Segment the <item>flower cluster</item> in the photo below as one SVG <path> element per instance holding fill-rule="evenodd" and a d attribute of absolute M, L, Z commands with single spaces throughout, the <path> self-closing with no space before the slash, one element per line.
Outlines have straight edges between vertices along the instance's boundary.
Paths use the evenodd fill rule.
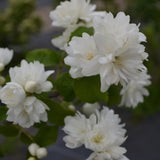
<path fill-rule="evenodd" d="M 118 124 L 120 123 L 120 119 L 118 115 L 114 114 L 114 110 L 110 110 L 106 107 L 104 107 L 99 113 L 98 109 L 95 114 L 91 114 L 89 118 L 87 118 L 83 115 L 81 113 L 77 113 L 74 117 L 70 116 L 66 117 L 65 120 L 65 126 L 63 129 L 66 134 L 69 134 L 62 139 L 65 141 L 67 147 L 71 148 L 75 148 L 79 147 L 83 145 L 88 149 L 92 150 L 93 152 L 89 157 L 87 160 L 127 160 L 127 158 L 123 155 L 126 151 L 126 149 L 120 146 L 126 139 L 125 135 L 126 131 L 123 127 L 124 127 L 124 124 Z"/>
<path fill-rule="evenodd" d="M 9 109 L 7 113 L 8 117 L 7 116 L 7 120 L 19 125 L 25 128 L 27 128 L 31 126 L 35 123 L 37 123 L 41 121 L 47 121 L 48 119 L 46 110 L 50 110 L 49 109 L 46 104 L 45 104 L 34 96 L 30 94 L 34 93 L 38 93 L 46 92 L 50 91 L 52 87 L 52 83 L 46 80 L 55 71 L 47 71 L 45 72 L 43 64 L 40 64 L 37 60 L 33 63 L 28 63 L 24 60 L 22 60 L 21 65 L 22 66 L 18 67 L 10 68 L 9 73 L 11 81 L 11 82 L 7 83 L 0 91 L 0 98 L 2 102 L 2 103 L 6 104 Z"/>
<path fill-rule="evenodd" d="M 137 26 L 136 24 L 130 23 L 130 17 L 124 14 L 124 12 L 120 12 L 114 17 L 112 13 L 103 12 L 103 15 L 93 10 L 96 8 L 89 4 L 89 1 L 81 0 L 71 0 L 70 2 L 66 1 L 56 8 L 56 10 L 51 12 L 51 17 L 53 20 L 53 25 L 60 26 L 67 28 L 63 35 L 55 39 L 57 41 L 54 41 L 59 48 L 65 50 L 68 54 L 64 60 L 67 65 L 71 66 L 70 71 L 69 71 L 72 77 L 75 78 L 87 76 L 100 75 L 101 85 L 101 91 L 104 92 L 108 90 L 111 85 L 117 85 L 119 84 L 123 87 L 121 91 L 122 99 L 121 105 L 136 107 L 139 102 L 143 102 L 143 95 L 147 96 L 148 92 L 144 87 L 150 84 L 150 77 L 147 73 L 147 68 L 143 65 L 144 60 L 147 60 L 148 55 L 145 51 L 145 47 L 140 43 L 146 41 L 145 35 L 139 31 L 139 25 Z M 68 41 L 71 34 L 79 25 L 77 20 L 81 20 L 85 21 L 85 26 L 89 22 L 89 26 L 92 26 L 94 29 L 94 35 L 90 35 L 86 33 L 83 33 L 82 37 L 73 37 L 69 43 Z M 79 2 L 79 6 L 83 5 L 83 7 L 78 7 L 79 9 L 72 13 L 72 10 Z M 85 11 L 82 17 L 81 10 L 85 10 Z M 70 4 L 70 8 L 66 6 Z M 72 24 L 70 19 L 73 19 Z"/>
<path fill-rule="evenodd" d="M 13 50 L 9 50 L 8 48 L 0 48 L 0 58 L 1 56 L 0 61 L 0 72 L 2 72 L 7 64 L 10 62 L 13 56 Z M 4 77 L 0 75 L 0 86 L 2 86 L 5 82 L 5 78 Z"/>

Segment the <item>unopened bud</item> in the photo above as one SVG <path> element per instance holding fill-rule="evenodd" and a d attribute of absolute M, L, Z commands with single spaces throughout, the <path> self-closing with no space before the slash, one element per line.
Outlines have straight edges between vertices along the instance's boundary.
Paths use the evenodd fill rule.
<path fill-rule="evenodd" d="M 2 86 L 5 82 L 5 78 L 2 76 L 0 76 L 0 86 Z"/>
<path fill-rule="evenodd" d="M 39 159 L 41 159 L 47 156 L 48 153 L 46 148 L 39 148 L 38 150 L 37 148 L 36 154 Z"/>
<path fill-rule="evenodd" d="M 33 144 L 29 145 L 28 149 L 29 153 L 33 156 L 36 156 L 36 152 L 38 148 L 39 150 L 39 146 L 35 143 L 31 143 Z"/>
<path fill-rule="evenodd" d="M 34 81 L 27 81 L 27 83 L 25 85 L 25 91 L 29 92 L 30 93 L 36 92 L 35 91 L 37 87 L 37 83 Z"/>
<path fill-rule="evenodd" d="M 93 113 L 95 113 L 96 110 L 100 109 L 100 107 L 98 103 L 91 104 L 89 103 L 85 103 L 82 108 L 82 110 L 85 114 L 89 116 L 90 115 Z"/>
<path fill-rule="evenodd" d="M 3 63 L 0 63 L 0 72 L 4 70 L 4 66 L 5 67 Z"/>
<path fill-rule="evenodd" d="M 28 160 L 37 160 L 33 157 L 29 157 Z"/>
<path fill-rule="evenodd" d="M 75 105 L 69 105 L 68 108 L 73 111 L 75 111 L 76 110 L 74 106 Z"/>

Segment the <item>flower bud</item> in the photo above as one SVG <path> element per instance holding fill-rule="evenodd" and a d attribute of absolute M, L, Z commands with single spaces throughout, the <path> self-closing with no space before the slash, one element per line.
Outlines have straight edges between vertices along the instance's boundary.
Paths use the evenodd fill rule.
<path fill-rule="evenodd" d="M 2 76 L 0 76 L 0 86 L 4 85 L 5 83 L 5 78 Z"/>
<path fill-rule="evenodd" d="M 39 146 L 35 143 L 31 143 L 33 144 L 29 145 L 28 149 L 29 153 L 33 156 L 36 156 L 36 153 L 39 148 Z"/>
<path fill-rule="evenodd" d="M 85 114 L 89 116 L 90 115 L 93 113 L 96 113 L 94 112 L 98 109 L 100 109 L 100 107 L 98 103 L 91 104 L 89 103 L 85 103 L 82 108 L 82 110 Z"/>
<path fill-rule="evenodd" d="M 36 92 L 35 91 L 37 87 L 37 83 L 34 81 L 27 81 L 25 85 L 25 91 L 29 92 L 30 93 Z"/>
<path fill-rule="evenodd" d="M 37 160 L 33 157 L 29 157 L 28 160 Z"/>
<path fill-rule="evenodd" d="M 38 150 L 37 148 L 36 155 L 39 159 L 41 159 L 47 156 L 48 153 L 46 148 L 39 148 Z"/>
<path fill-rule="evenodd" d="M 73 111 L 75 111 L 76 110 L 74 106 L 75 105 L 69 105 L 68 108 Z"/>
<path fill-rule="evenodd" d="M 4 64 L 2 63 L 0 63 L 0 72 L 4 70 Z"/>

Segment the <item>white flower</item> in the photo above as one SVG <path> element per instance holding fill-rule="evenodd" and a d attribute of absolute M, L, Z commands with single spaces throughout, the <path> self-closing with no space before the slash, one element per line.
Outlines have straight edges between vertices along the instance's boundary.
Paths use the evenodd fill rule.
<path fill-rule="evenodd" d="M 39 148 L 36 150 L 36 155 L 38 159 L 41 159 L 47 156 L 48 153 L 46 148 L 41 148 L 43 147 Z"/>
<path fill-rule="evenodd" d="M 66 64 L 71 66 L 71 68 L 69 72 L 73 78 L 74 78 L 93 75 L 98 74 L 99 70 L 99 67 L 97 66 L 96 65 L 98 61 L 97 62 L 98 53 L 95 42 L 93 36 L 89 36 L 87 33 L 83 33 L 82 37 L 73 37 L 72 39 L 69 43 L 69 47 L 66 47 L 66 51 L 68 54 L 68 55 L 64 60 L 64 61 Z M 90 72 L 86 74 L 86 70 L 90 70 Z"/>
<path fill-rule="evenodd" d="M 61 2 L 61 3 L 55 10 L 50 12 L 50 17 L 53 21 L 52 25 L 54 26 L 58 26 L 62 27 L 67 28 L 72 25 L 74 25 L 78 23 L 78 21 L 83 21 L 85 23 L 89 23 L 92 19 L 93 16 L 91 15 L 93 14 L 96 7 L 95 5 L 91 5 L 90 2 L 90 0 L 73 0 L 69 1 Z"/>
<path fill-rule="evenodd" d="M 120 93 L 122 96 L 122 98 L 120 106 L 121 106 L 125 105 L 123 106 L 131 107 L 135 108 L 138 104 L 138 103 L 142 103 L 144 100 L 143 96 L 148 96 L 149 94 L 148 90 L 145 88 L 143 88 L 151 84 L 150 79 L 149 81 L 150 77 L 150 76 L 146 74 L 142 74 L 141 78 L 138 80 L 132 80 L 125 86 L 123 88 Z"/>
<path fill-rule="evenodd" d="M 94 36 L 99 53 L 101 56 L 98 60 L 101 66 L 100 68 L 101 86 L 101 91 L 106 91 L 109 87 L 110 85 L 115 84 L 117 85 L 119 82 L 123 85 L 131 80 L 134 80 L 139 78 L 138 76 L 140 72 L 142 72 L 147 69 L 146 68 L 143 64 L 143 60 L 147 59 L 148 54 L 144 51 L 145 47 L 139 43 L 146 40 L 145 36 L 141 33 L 139 31 L 139 27 L 134 24 L 130 24 L 129 21 L 129 16 L 126 16 L 123 12 L 119 12 L 115 18 L 113 16 L 111 13 L 106 13 L 106 15 L 104 18 L 98 17 L 97 16 L 94 20 L 94 24 L 95 34 Z"/>
<path fill-rule="evenodd" d="M 0 48 L 0 71 L 2 71 L 6 65 L 10 62 L 13 56 L 13 50 L 9 50 L 8 48 Z"/>
<path fill-rule="evenodd" d="M 12 107 L 8 106 L 9 110 L 8 109 L 7 116 L 8 114 L 7 120 L 14 123 L 14 124 L 18 124 L 24 128 L 28 128 L 32 126 L 35 123 L 40 123 L 38 122 L 42 121 L 46 122 L 48 120 L 47 115 L 47 114 L 46 110 L 50 110 L 49 109 L 46 104 L 39 100 L 35 97 L 31 96 L 32 97 L 26 97 L 26 98 L 23 103 L 20 104 L 14 107 Z"/>
<path fill-rule="evenodd" d="M 119 157 L 121 158 L 116 159 L 112 159 L 108 153 L 106 152 L 96 153 L 98 152 L 93 152 L 89 157 L 87 160 L 129 160 L 127 157 L 123 156 Z"/>
<path fill-rule="evenodd" d="M 65 119 L 65 127 L 63 129 L 66 134 L 69 134 L 62 139 L 65 141 L 67 147 L 71 148 L 75 148 L 79 147 L 84 144 L 84 140 L 87 128 L 87 122 L 88 124 L 86 117 L 83 115 L 79 113 L 77 113 L 76 116 L 72 117 L 74 116 L 67 116 Z"/>
<path fill-rule="evenodd" d="M 70 148 L 76 148 L 84 144 L 86 148 L 96 152 L 92 154 L 88 160 L 92 160 L 90 159 L 97 160 L 109 160 L 121 160 L 121 158 L 125 156 L 122 155 L 126 152 L 126 149 L 120 146 L 126 139 L 125 135 L 126 131 L 123 124 L 119 124 L 121 120 L 120 119 L 118 115 L 114 114 L 114 110 L 110 110 L 106 107 L 105 106 L 101 112 L 97 110 L 96 114 L 92 114 L 88 119 L 80 113 L 73 117 L 70 116 L 65 119 L 65 124 L 64 131 L 69 135 L 64 137 L 65 143 L 66 141 L 66 146 Z M 97 159 L 100 158 L 102 159 Z"/>
<path fill-rule="evenodd" d="M 100 109 L 100 105 L 97 103 L 92 104 L 88 103 L 85 103 L 82 107 L 82 109 L 83 113 L 84 113 L 89 116 L 90 115 L 96 112 L 96 110 L 99 110 Z"/>
<path fill-rule="evenodd" d="M 7 105 L 8 106 L 14 107 L 18 105 L 24 101 L 25 97 L 25 92 L 23 88 L 22 89 L 21 85 L 18 84 L 13 82 L 9 82 L 11 83 L 7 83 L 2 89 L 1 87 L 0 94 L 0 98 L 2 102 L 3 103 Z"/>
<path fill-rule="evenodd" d="M 39 63 L 39 61 L 34 61 L 34 63 L 27 63 L 27 61 L 23 60 L 22 59 L 21 66 L 19 67 L 10 68 L 9 73 L 10 73 L 11 81 L 19 84 L 23 87 L 26 92 L 33 93 L 33 92 L 38 93 L 50 91 L 52 87 L 52 83 L 48 81 L 47 82 L 47 78 L 55 71 L 45 71 L 44 66 L 43 64 Z"/>
<path fill-rule="evenodd" d="M 36 152 L 38 148 L 39 149 L 40 148 L 38 144 L 34 143 L 33 143 L 29 145 L 28 150 L 29 152 L 32 156 L 36 156 Z"/>

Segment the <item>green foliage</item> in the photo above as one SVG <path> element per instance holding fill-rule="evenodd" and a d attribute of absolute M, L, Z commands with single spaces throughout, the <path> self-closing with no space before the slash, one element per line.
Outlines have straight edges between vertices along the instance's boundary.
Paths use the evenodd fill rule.
<path fill-rule="evenodd" d="M 40 128 L 34 138 L 37 143 L 38 144 L 42 147 L 45 147 L 50 145 L 56 142 L 57 137 L 58 133 L 58 131 L 59 127 L 57 126 L 45 126 L 41 128 Z"/>
<path fill-rule="evenodd" d="M 20 140 L 25 144 L 31 144 L 32 142 L 30 138 L 25 134 L 22 132 L 20 135 Z"/>
<path fill-rule="evenodd" d="M 86 27 L 81 27 L 77 28 L 73 33 L 72 31 L 69 42 L 74 36 L 78 37 L 82 37 L 82 35 L 84 32 L 90 34 L 88 35 L 93 35 L 94 34 L 94 30 L 93 27 L 88 28 Z"/>
<path fill-rule="evenodd" d="M 62 74 L 57 78 L 55 82 L 55 86 L 60 94 L 60 95 L 64 97 L 64 100 L 69 101 L 71 101 L 75 99 L 75 94 L 73 89 L 74 83 L 74 81 L 69 74 L 70 73 L 64 73 Z"/>
<path fill-rule="evenodd" d="M 108 102 L 108 106 L 112 106 L 119 105 L 121 100 L 120 92 L 120 88 L 119 90 L 118 86 L 113 85 L 109 88 L 108 92 L 108 96 L 109 98 Z"/>
<path fill-rule="evenodd" d="M 6 114 L 8 109 L 5 107 L 0 107 L 0 122 L 5 120 L 7 116 Z"/>
<path fill-rule="evenodd" d="M 1 134 L 7 137 L 14 137 L 18 135 L 19 131 L 16 127 L 17 126 L 11 125 L 0 125 L 0 134 Z"/>
<path fill-rule="evenodd" d="M 84 102 L 94 103 L 95 102 L 100 101 L 104 101 L 106 104 L 108 101 L 108 92 L 102 93 L 100 90 L 100 77 L 98 76 L 94 76 L 90 77 L 86 77 L 80 78 L 75 80 L 74 86 L 74 90 L 76 95 L 78 99 Z"/>
<path fill-rule="evenodd" d="M 30 35 L 40 30 L 42 23 L 41 19 L 32 12 L 35 10 L 35 1 L 31 0 L 10 0 L 9 2 L 9 6 L 1 13 L 0 14 L 0 45 L 4 47 L 12 45 L 22 44 L 26 43 L 29 39 Z"/>
<path fill-rule="evenodd" d="M 38 49 L 31 51 L 26 54 L 26 59 L 28 62 L 39 61 L 45 65 L 46 66 L 54 66 L 59 64 L 61 59 L 61 52 L 56 51 L 47 49 Z"/>
<path fill-rule="evenodd" d="M 54 100 L 48 98 L 40 97 L 38 98 L 40 99 L 51 109 L 48 112 L 48 120 L 49 122 L 54 124 L 57 125 L 64 125 L 64 118 L 69 115 L 74 115 L 74 112 L 67 108 L 69 107 L 64 104 L 65 105 L 63 105 L 54 101 Z"/>

